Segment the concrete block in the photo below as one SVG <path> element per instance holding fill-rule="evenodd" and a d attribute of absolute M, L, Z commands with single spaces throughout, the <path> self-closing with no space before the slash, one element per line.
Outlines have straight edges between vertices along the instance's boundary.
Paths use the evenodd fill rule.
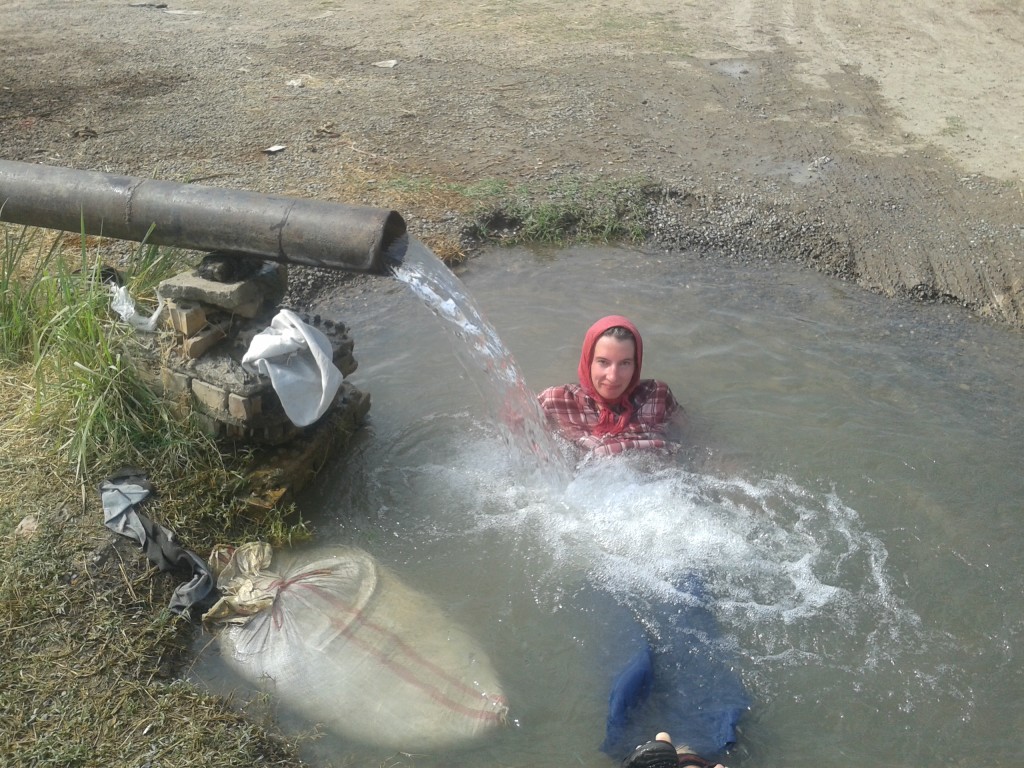
<path fill-rule="evenodd" d="M 159 294 L 168 299 L 193 301 L 211 305 L 231 311 L 254 302 L 262 302 L 266 296 L 266 289 L 260 281 L 248 280 L 231 283 L 223 283 L 205 279 L 193 272 L 182 273 L 162 281 L 159 286 Z"/>
<path fill-rule="evenodd" d="M 232 310 L 233 314 L 248 319 L 255 318 L 260 312 L 265 304 L 263 299 L 240 305 Z"/>
<path fill-rule="evenodd" d="M 333 361 L 335 365 L 346 378 L 356 371 L 357 367 L 357 363 L 354 357 L 350 354 L 344 354 L 339 356 L 335 356 Z"/>
<path fill-rule="evenodd" d="M 339 335 L 335 334 L 330 336 L 334 352 L 335 355 L 348 354 L 352 354 L 354 350 L 354 342 L 346 335 Z"/>
<path fill-rule="evenodd" d="M 340 394 L 340 400 L 344 405 L 346 411 L 350 413 L 352 417 L 353 423 L 357 425 L 363 423 L 371 407 L 371 397 L 369 393 L 361 391 L 346 381 L 342 386 Z"/>

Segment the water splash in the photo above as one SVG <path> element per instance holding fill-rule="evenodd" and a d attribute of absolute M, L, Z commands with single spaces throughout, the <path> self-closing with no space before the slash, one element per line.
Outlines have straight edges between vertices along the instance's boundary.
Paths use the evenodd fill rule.
<path fill-rule="evenodd" d="M 560 445 L 547 428 L 546 419 L 533 393 L 528 387 L 513 357 L 494 329 L 483 317 L 457 277 L 427 248 L 417 240 L 412 240 L 403 263 L 393 268 L 394 276 L 402 282 L 442 321 L 453 339 L 453 350 L 487 406 L 520 474 L 537 477 L 549 486 L 564 487 L 571 476 L 571 466 Z"/>
<path fill-rule="evenodd" d="M 519 484 L 496 440 L 480 430 L 457 450 L 457 462 L 420 466 L 416 492 L 434 499 L 439 512 L 432 520 L 434 543 L 447 537 L 474 548 L 486 541 L 516 542 L 513 549 L 541 567 L 527 577 L 539 603 L 556 607 L 566 586 L 583 581 L 596 586 L 643 614 L 644 604 L 684 603 L 690 598 L 676 586 L 689 574 L 698 574 L 714 599 L 714 610 L 747 660 L 747 673 L 761 684 L 788 668 L 799 670 L 811 664 L 828 671 L 831 679 L 852 682 L 913 656 L 914 649 L 941 642 L 896 593 L 884 543 L 866 528 L 858 513 L 835 494 L 810 490 L 783 476 L 754 479 L 698 473 L 644 456 L 623 456 L 580 468 L 572 482 L 558 490 Z"/>

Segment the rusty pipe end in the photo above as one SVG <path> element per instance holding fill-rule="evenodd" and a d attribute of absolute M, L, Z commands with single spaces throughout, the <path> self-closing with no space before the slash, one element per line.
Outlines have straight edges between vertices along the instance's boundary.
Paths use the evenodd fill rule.
<path fill-rule="evenodd" d="M 397 211 L 391 210 L 386 218 L 382 230 L 380 249 L 381 258 L 380 271 L 385 274 L 391 274 L 395 268 L 403 264 L 408 248 L 409 239 L 405 221 Z"/>

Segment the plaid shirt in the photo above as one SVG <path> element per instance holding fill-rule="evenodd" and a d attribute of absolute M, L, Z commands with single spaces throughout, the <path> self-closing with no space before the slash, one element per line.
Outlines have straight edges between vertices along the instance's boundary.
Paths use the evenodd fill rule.
<path fill-rule="evenodd" d="M 592 432 L 600 417 L 599 406 L 577 383 L 548 388 L 539 394 L 538 400 L 550 423 L 564 438 L 597 455 L 619 454 L 628 449 L 664 449 L 671 445 L 664 435 L 666 423 L 680 407 L 666 383 L 651 379 L 640 381 L 631 396 L 634 412 L 624 431 L 616 435 L 594 436 Z"/>

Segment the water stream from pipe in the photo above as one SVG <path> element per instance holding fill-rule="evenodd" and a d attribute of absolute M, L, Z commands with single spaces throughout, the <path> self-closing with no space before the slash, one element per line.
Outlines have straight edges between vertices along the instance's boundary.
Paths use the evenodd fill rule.
<path fill-rule="evenodd" d="M 407 286 L 442 322 L 443 326 L 453 337 L 452 349 L 469 376 L 500 433 L 520 474 L 534 476 L 557 488 L 569 481 L 571 468 L 562 450 L 545 425 L 544 417 L 534 395 L 529 389 L 514 359 L 495 330 L 480 313 L 457 279 L 430 251 L 417 242 L 410 249 L 404 262 L 393 270 L 395 277 Z"/>

